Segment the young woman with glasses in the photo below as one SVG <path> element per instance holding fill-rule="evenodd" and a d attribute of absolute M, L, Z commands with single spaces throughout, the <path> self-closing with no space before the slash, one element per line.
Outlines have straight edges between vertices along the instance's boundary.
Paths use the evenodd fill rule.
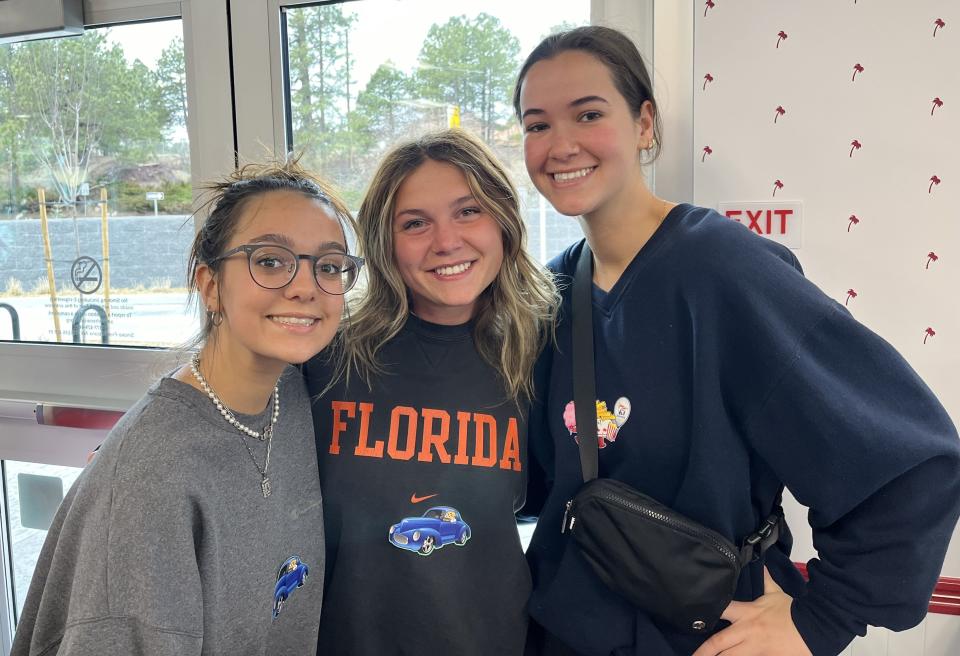
<path fill-rule="evenodd" d="M 960 440 L 945 409 L 898 353 L 802 276 L 798 260 L 787 248 L 757 236 L 713 210 L 657 198 L 646 185 L 643 168 L 661 148 L 658 108 L 645 65 L 631 39 L 614 30 L 593 25 L 549 36 L 526 59 L 515 87 L 514 106 L 523 131 L 526 168 L 535 185 L 560 213 L 577 218 L 586 237 L 549 264 L 566 284 L 555 346 L 543 356 L 549 375 L 538 396 L 544 407 L 531 418 L 531 448 L 553 483 L 528 552 L 535 584 L 530 609 L 545 654 L 675 656 L 837 654 L 869 624 L 901 629 L 917 624 L 926 611 L 960 508 Z M 616 430 L 599 436 L 599 476 L 619 480 L 719 533 L 739 548 L 777 505 L 784 485 L 807 507 L 818 557 L 807 563 L 808 583 L 790 562 L 790 532 L 782 526 L 777 543 L 743 569 L 734 595 L 717 626 L 673 627 L 648 608 L 642 611 L 604 586 L 570 536 L 564 509 L 583 484 L 573 396 L 571 279 L 582 252 L 589 247 L 597 404 L 616 409 Z"/>
<path fill-rule="evenodd" d="M 309 390 L 320 397 L 313 406 L 327 533 L 327 589 L 319 636 L 319 653 L 355 655 L 448 653 L 461 656 L 522 653 L 527 625 L 525 606 L 531 585 L 516 526 L 515 512 L 523 505 L 527 479 L 526 426 L 533 363 L 549 332 L 556 304 L 551 278 L 524 251 L 525 231 L 515 191 L 502 166 L 482 143 L 464 132 L 451 129 L 399 145 L 385 157 L 371 183 L 358 213 L 360 244 L 368 265 L 367 284 L 352 312 L 335 385 L 329 385 L 336 364 L 314 358 L 306 368 Z"/>
<path fill-rule="evenodd" d="M 12 654 L 314 654 L 318 621 L 321 606 L 325 555 L 322 510 L 308 397 L 301 377 L 290 365 L 304 362 L 326 347 L 336 334 L 343 310 L 343 295 L 354 283 L 363 260 L 348 254 L 344 227 L 353 220 L 337 195 L 294 163 L 246 167 L 212 188 L 211 212 L 195 237 L 190 258 L 190 289 L 205 309 L 198 351 L 187 365 L 158 381 L 121 419 L 65 498 L 47 536 L 19 623 Z"/>

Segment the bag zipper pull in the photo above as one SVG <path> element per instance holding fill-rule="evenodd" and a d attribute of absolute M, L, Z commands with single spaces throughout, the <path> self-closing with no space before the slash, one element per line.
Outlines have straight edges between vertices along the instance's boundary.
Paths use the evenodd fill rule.
<path fill-rule="evenodd" d="M 567 522 L 568 516 L 572 506 L 572 500 L 568 500 L 566 503 L 565 510 L 563 517 L 563 520 L 561 528 L 561 534 L 565 533 L 567 526 Z M 571 527 L 572 529 L 572 522 Z"/>

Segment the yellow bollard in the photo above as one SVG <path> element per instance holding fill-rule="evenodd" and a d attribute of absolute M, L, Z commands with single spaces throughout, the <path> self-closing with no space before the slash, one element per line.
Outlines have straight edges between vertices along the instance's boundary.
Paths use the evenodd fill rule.
<path fill-rule="evenodd" d="M 44 250 L 52 312 L 54 321 L 56 340 L 58 343 L 62 341 L 61 331 L 57 301 L 55 281 L 52 258 L 52 254 L 49 237 L 45 199 L 45 190 L 39 187 L 37 190 Z"/>
<path fill-rule="evenodd" d="M 110 276 L 109 253 L 109 236 L 107 212 L 107 189 L 103 186 L 100 191 L 100 199 L 102 227 L 102 248 L 103 270 L 104 306 L 104 311 L 109 321 L 110 315 Z"/>

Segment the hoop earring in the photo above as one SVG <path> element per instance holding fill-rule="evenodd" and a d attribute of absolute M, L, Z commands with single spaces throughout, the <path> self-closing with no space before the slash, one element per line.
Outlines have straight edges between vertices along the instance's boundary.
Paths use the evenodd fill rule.
<path fill-rule="evenodd" d="M 208 320 L 212 325 L 216 327 L 221 325 L 223 321 L 223 316 L 222 312 L 207 309 L 207 316 Z"/>

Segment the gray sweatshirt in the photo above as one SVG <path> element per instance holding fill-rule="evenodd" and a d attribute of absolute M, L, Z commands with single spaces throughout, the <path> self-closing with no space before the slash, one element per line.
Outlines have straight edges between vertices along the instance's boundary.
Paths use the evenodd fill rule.
<path fill-rule="evenodd" d="M 247 450 L 262 468 L 267 450 L 264 442 L 242 435 L 227 422 L 204 393 L 172 378 L 162 378 L 125 414 L 66 496 L 48 533 L 18 625 L 11 656 L 142 654 L 198 655 L 315 654 L 322 597 L 324 565 L 323 515 L 309 403 L 300 374 L 288 367 L 280 381 L 280 415 L 274 431 L 268 474 L 273 492 L 265 499 L 261 492 L 261 476 Z M 271 421 L 272 403 L 259 416 L 237 415 L 238 420 L 257 431 Z"/>

